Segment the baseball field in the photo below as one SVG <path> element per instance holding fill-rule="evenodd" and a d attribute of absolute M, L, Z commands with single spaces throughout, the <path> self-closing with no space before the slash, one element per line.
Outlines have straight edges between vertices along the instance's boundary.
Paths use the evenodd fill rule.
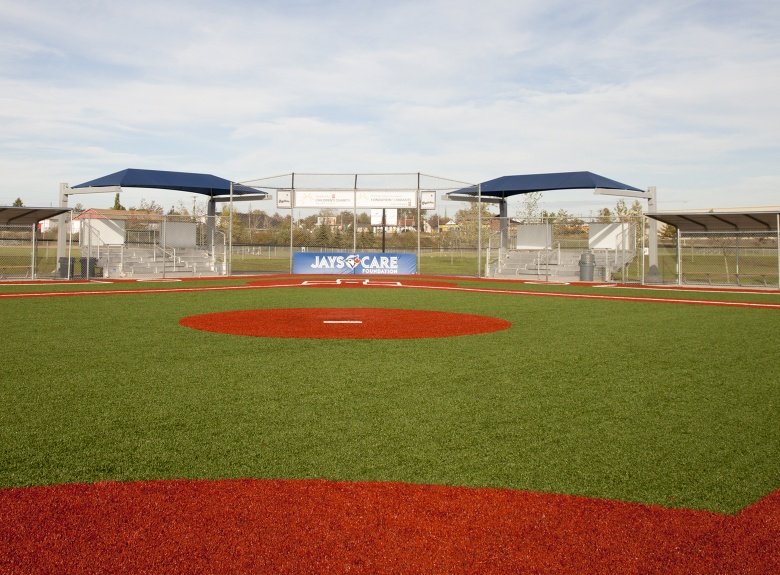
<path fill-rule="evenodd" d="M 449 277 L 373 277 L 369 280 L 299 276 L 266 276 L 160 282 L 12 283 L 0 284 L 0 321 L 3 336 L 0 386 L 0 573 L 780 573 L 780 293 L 754 290 L 681 290 L 611 285 L 555 285 Z"/>

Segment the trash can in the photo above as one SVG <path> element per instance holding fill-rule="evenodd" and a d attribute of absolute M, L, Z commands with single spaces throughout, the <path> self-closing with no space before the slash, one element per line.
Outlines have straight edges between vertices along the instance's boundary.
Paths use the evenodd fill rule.
<path fill-rule="evenodd" d="M 594 277 L 595 263 L 595 256 L 591 251 L 582 252 L 579 262 L 580 271 L 579 276 L 580 281 L 593 281 Z"/>
<path fill-rule="evenodd" d="M 83 279 L 87 279 L 87 258 L 85 257 L 78 258 L 79 264 L 79 271 L 73 273 L 73 278 Z M 74 257 L 74 270 L 75 268 L 75 259 Z"/>
<path fill-rule="evenodd" d="M 69 258 L 65 257 L 59 257 L 58 260 L 58 277 L 62 279 L 68 278 Z"/>

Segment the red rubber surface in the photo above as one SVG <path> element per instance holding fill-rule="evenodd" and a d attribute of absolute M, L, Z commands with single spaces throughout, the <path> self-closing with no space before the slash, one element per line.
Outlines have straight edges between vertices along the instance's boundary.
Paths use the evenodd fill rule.
<path fill-rule="evenodd" d="M 213 332 L 261 337 L 333 339 L 401 339 L 446 337 L 478 334 L 508 329 L 512 323 L 498 318 L 469 314 L 419 310 L 375 308 L 286 308 L 233 311 L 214 313 L 186 317 L 179 321 L 182 326 Z"/>
<path fill-rule="evenodd" d="M 0 490 L 0 573 L 49 574 L 138 573 L 261 573 L 290 574 L 310 573 L 585 574 L 780 574 L 780 490 L 734 516 L 577 497 L 506 490 L 382 483 L 350 483 L 316 480 L 265 481 L 261 480 L 177 481 L 106 483 Z"/>

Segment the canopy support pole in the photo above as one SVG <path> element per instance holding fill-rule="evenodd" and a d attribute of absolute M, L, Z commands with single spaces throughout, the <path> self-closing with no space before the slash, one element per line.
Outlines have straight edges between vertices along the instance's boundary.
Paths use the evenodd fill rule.
<path fill-rule="evenodd" d="M 59 267 L 66 256 L 66 251 L 67 231 L 66 226 L 68 223 L 67 213 L 64 213 L 58 216 L 58 230 L 57 253 L 57 263 L 58 277 L 64 277 Z M 69 185 L 66 183 L 60 183 L 59 206 L 62 208 L 68 208 L 68 195 Z"/>
<path fill-rule="evenodd" d="M 501 256 L 508 247 L 509 241 L 509 227 L 508 204 L 506 199 L 503 199 L 499 205 L 500 236 L 500 241 L 499 256 Z"/>
<path fill-rule="evenodd" d="M 477 221 L 478 225 L 477 244 L 477 278 L 482 277 L 482 208 L 482 204 L 481 183 L 477 185 L 477 196 L 478 214 Z"/>
<path fill-rule="evenodd" d="M 649 277 L 652 282 L 660 281 L 658 265 L 658 245 L 657 220 L 651 218 L 649 224 L 648 238 L 649 272 Z M 648 188 L 648 211 L 652 213 L 657 212 L 657 202 L 656 187 L 652 186 Z"/>
<path fill-rule="evenodd" d="M 214 261 L 215 222 L 216 216 L 216 202 L 213 196 L 208 200 L 207 207 L 206 236 L 207 251 L 212 257 L 212 261 Z"/>

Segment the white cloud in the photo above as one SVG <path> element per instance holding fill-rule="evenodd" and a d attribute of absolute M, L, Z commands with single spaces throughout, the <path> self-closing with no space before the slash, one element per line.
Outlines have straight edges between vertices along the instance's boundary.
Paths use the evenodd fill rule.
<path fill-rule="evenodd" d="M 727 205 L 737 187 L 743 191 L 739 204 L 765 203 L 777 189 L 780 73 L 780 4 L 759 0 L 740 3 L 659 1 L 640 3 L 603 0 L 583 4 L 509 0 L 370 3 L 354 1 L 326 2 L 106 2 L 33 0 L 23 3 L 0 0 L 0 169 L 0 205 L 21 196 L 28 203 L 49 204 L 59 181 L 79 182 L 128 167 L 207 171 L 240 180 L 289 171 L 422 171 L 472 182 L 510 174 L 587 169 L 637 186 L 658 185 L 663 203 L 665 190 L 687 206 Z"/>

